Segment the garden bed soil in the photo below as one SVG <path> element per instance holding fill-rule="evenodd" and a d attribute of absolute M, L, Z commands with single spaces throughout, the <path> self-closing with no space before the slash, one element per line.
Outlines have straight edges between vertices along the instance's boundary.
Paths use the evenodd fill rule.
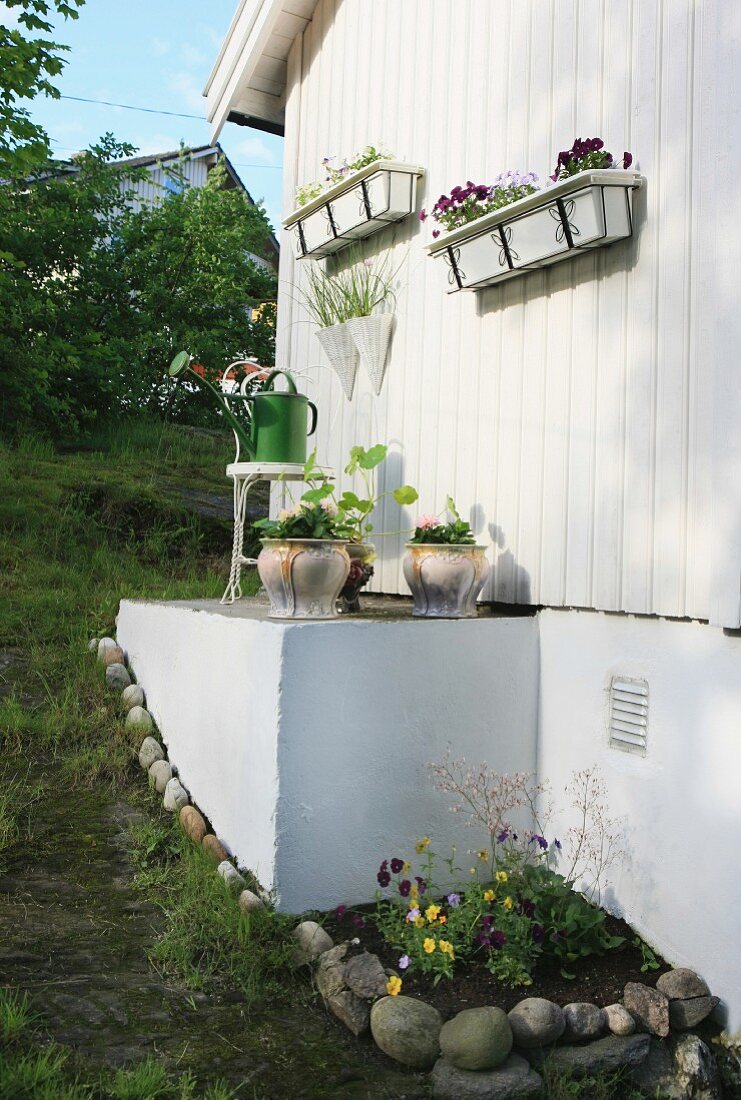
<path fill-rule="evenodd" d="M 605 927 L 610 935 L 625 937 L 625 944 L 600 956 L 594 955 L 567 964 L 568 972 L 575 975 L 573 979 L 564 978 L 561 963 L 542 959 L 534 971 L 532 985 L 509 987 L 496 980 L 481 963 L 457 964 L 453 981 L 442 978 L 436 986 L 433 975 L 416 973 L 411 969 L 402 974 L 397 967 L 399 952 L 390 949 L 372 922 L 373 907 L 362 907 L 346 914 L 340 922 L 333 916 L 325 922 L 325 927 L 336 943 L 357 937 L 361 948 L 379 956 L 384 966 L 395 970 L 402 978 L 404 994 L 419 998 L 432 1005 L 447 1019 L 464 1009 L 490 1005 L 508 1011 L 525 997 L 542 997 L 563 1005 L 574 1002 L 590 1002 L 602 1007 L 622 1001 L 625 983 L 638 982 L 654 987 L 659 976 L 672 968 L 657 956 L 660 968 L 642 973 L 642 952 L 632 941 L 636 934 L 625 921 L 608 915 Z M 352 917 L 358 913 L 366 920 L 366 928 L 357 929 Z"/>

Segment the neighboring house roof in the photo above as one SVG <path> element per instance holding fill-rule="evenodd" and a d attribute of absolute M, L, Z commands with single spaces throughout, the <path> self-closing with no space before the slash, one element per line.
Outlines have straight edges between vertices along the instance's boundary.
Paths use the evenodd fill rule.
<path fill-rule="evenodd" d="M 213 141 L 217 138 L 225 122 L 229 121 L 283 135 L 287 60 L 294 39 L 305 30 L 313 15 L 317 0 L 241 0 L 204 91 L 207 101 L 207 116 L 212 125 Z"/>

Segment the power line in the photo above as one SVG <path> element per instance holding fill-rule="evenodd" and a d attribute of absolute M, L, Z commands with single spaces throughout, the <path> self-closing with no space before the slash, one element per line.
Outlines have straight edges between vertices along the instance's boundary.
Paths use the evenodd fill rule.
<path fill-rule="evenodd" d="M 147 113 L 192 119 L 194 119 L 205 123 L 207 121 L 203 116 L 183 113 L 122 104 L 109 101 L 66 95 L 62 94 L 59 98 L 73 101 L 99 105 L 103 105 Z"/>
<path fill-rule="evenodd" d="M 257 169 L 265 169 L 282 171 L 282 165 L 272 165 L 256 163 L 251 163 L 231 161 L 233 167 L 239 167 Z M 57 151 L 62 152 L 80 152 L 79 147 L 66 147 L 61 145 L 57 139 L 51 138 L 52 142 L 57 146 Z"/>

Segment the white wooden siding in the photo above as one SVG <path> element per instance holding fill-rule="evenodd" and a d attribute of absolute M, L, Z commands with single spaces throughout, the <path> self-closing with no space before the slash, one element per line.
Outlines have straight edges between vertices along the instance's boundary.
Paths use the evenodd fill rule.
<path fill-rule="evenodd" d="M 157 165 L 146 165 L 148 178 L 126 185 L 125 190 L 131 189 L 135 192 L 130 202 L 131 207 L 136 211 L 142 208 L 154 205 L 162 201 L 167 194 L 165 186 L 169 174 Z M 208 174 L 208 165 L 205 157 L 195 158 L 188 157 L 182 161 L 176 159 L 164 162 L 171 174 L 177 171 L 182 175 L 185 188 L 205 186 Z"/>
<path fill-rule="evenodd" d="M 631 149 L 649 183 L 635 200 L 636 238 L 476 294 L 447 295 L 447 268 L 424 254 L 430 230 L 413 218 L 366 241 L 366 256 L 391 250 L 400 268 L 393 348 L 380 398 L 360 374 L 353 403 L 346 402 L 296 298 L 303 265 L 294 262 L 287 237 L 281 252 L 279 360 L 307 373 L 320 408 L 319 457 L 340 470 L 352 442 L 389 441 L 397 454 L 387 465 L 392 484 L 407 480 L 419 487 L 421 511 L 439 511 L 449 491 L 492 550 L 492 578 L 484 596 L 495 600 L 711 619 L 733 627 L 739 624 L 738 446 L 733 453 L 737 485 L 730 490 L 729 443 L 739 405 L 733 347 L 739 348 L 739 310 L 732 310 L 723 280 L 737 276 L 738 249 L 723 241 L 724 267 L 712 263 L 721 215 L 729 233 L 733 214 L 716 210 L 716 201 L 737 208 L 736 189 L 726 197 L 722 181 L 732 184 L 729 153 L 720 164 L 718 146 L 738 149 L 738 125 L 730 138 L 732 65 L 739 21 L 713 0 L 459 0 L 319 0 L 313 19 L 289 54 L 286 108 L 285 210 L 292 209 L 295 184 L 318 177 L 321 158 L 383 142 L 397 157 L 427 167 L 422 206 L 465 179 L 486 183 L 506 167 L 537 171 L 545 181 L 558 152 L 578 137 L 601 135 L 615 155 Z M 373 586 L 384 591 L 406 591 L 400 570 L 403 537 L 386 537 Z M 388 506 L 377 528 L 397 532 L 415 517 Z M 727 305 L 723 338 L 714 337 L 719 294 Z M 728 100 L 713 88 L 728 67 Z M 714 593 L 713 569 L 723 571 L 723 594 Z M 719 478 L 733 497 L 717 505 Z M 732 560 L 716 545 L 733 541 Z"/>

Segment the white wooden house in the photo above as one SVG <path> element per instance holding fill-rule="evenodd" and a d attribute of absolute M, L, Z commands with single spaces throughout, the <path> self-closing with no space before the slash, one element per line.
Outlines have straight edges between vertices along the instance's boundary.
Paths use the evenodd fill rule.
<path fill-rule="evenodd" d="M 314 855 L 332 843 L 334 873 L 345 891 L 334 900 L 361 900 L 357 867 L 433 814 L 423 765 L 449 739 L 454 750 L 493 766 L 536 771 L 560 792 L 572 770 L 597 762 L 606 776 L 611 808 L 626 823 L 627 864 L 616 874 L 607 902 L 675 963 L 698 968 L 721 997 L 732 1029 L 741 1026 L 741 309 L 738 307 L 741 29 L 733 6 L 719 0 L 241 0 L 207 88 L 214 140 L 228 121 L 285 133 L 284 214 L 293 210 L 296 185 L 317 178 L 323 156 L 382 144 L 400 160 L 425 169 L 415 210 L 464 181 L 487 182 L 507 168 L 536 172 L 544 179 L 575 136 L 599 135 L 613 151 L 630 150 L 646 185 L 635 193 L 633 238 L 476 292 L 449 293 L 445 266 L 426 255 L 430 229 L 413 215 L 367 239 L 368 257 L 389 252 L 400 266 L 396 325 L 381 394 L 360 373 L 351 402 L 328 367 L 295 292 L 311 259 L 296 260 L 291 238 L 282 238 L 278 305 L 278 363 L 312 377 L 320 411 L 319 460 L 341 470 L 352 443 L 392 444 L 389 476 L 419 488 L 421 511 L 440 511 L 449 492 L 491 550 L 491 582 L 483 597 L 501 605 L 502 616 L 476 623 L 317 626 L 301 670 L 282 681 L 283 661 L 299 662 L 300 631 L 277 657 L 278 627 L 188 620 L 207 648 L 226 645 L 227 628 L 275 665 L 276 685 L 285 684 L 265 771 L 281 798 L 276 802 L 275 876 L 279 891 L 306 874 L 304 903 L 328 904 L 310 891 Z M 175 665 L 158 656 L 155 623 L 122 609 L 124 642 L 169 700 L 160 719 L 185 730 L 190 718 L 178 708 Z M 268 727 L 267 677 L 241 665 L 253 702 L 209 696 L 224 730 L 232 714 L 260 714 L 260 738 Z M 375 588 L 404 593 L 401 534 L 383 540 Z M 328 811 L 312 793 L 312 767 L 334 776 Z M 410 526 L 414 517 L 389 506 L 376 528 L 391 531 Z M 196 667 L 178 650 L 179 688 L 187 695 Z M 395 795 L 374 745 L 394 752 Z M 236 815 L 222 827 L 253 858 Z M 506 604 L 532 609 L 529 620 L 507 616 Z M 232 751 L 247 753 L 236 718 Z M 169 610 L 171 645 L 177 645 L 176 613 Z M 294 836 L 282 867 L 281 834 Z M 340 819 L 347 853 L 335 843 Z"/>

